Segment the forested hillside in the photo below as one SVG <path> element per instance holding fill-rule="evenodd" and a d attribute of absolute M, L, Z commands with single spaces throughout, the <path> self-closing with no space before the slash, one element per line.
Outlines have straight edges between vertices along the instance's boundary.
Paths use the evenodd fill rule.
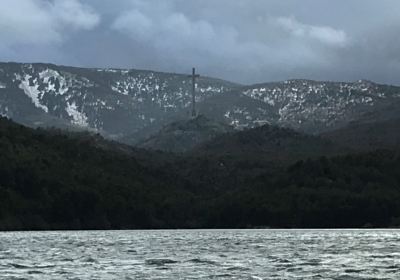
<path fill-rule="evenodd" d="M 312 159 L 290 160 L 278 166 L 274 160 L 254 154 L 247 156 L 199 154 L 188 156 L 180 156 L 137 149 L 104 140 L 100 136 L 83 133 L 66 134 L 57 130 L 35 130 L 18 125 L 2 117 L 0 121 L 0 230 L 60 229 L 116 229 L 159 228 L 274 227 L 329 227 L 396 226 L 400 224 L 400 158 L 398 152 L 389 150 L 331 157 L 317 156 Z"/>

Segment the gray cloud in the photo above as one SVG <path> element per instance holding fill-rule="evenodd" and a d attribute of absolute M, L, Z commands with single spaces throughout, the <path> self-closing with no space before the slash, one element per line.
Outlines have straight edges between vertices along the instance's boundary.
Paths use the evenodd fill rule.
<path fill-rule="evenodd" d="M 400 27 L 400 2 L 396 0 L 301 0 L 274 1 L 270 0 L 162 0 L 121 0 L 117 1 L 101 0 L 18 0 L 3 0 L 0 16 L 0 60 L 35 61 L 39 60 L 79 66 L 100 67 L 142 68 L 166 71 L 186 72 L 193 66 L 197 66 L 202 73 L 244 83 L 300 78 L 331 80 L 354 80 L 364 78 L 380 82 L 400 84 L 400 41 L 397 34 Z"/>
<path fill-rule="evenodd" d="M 37 0 L 21 0 L 17 1 L 11 0 L 2 0 L 2 7 L 0 10 L 0 25 L 1 45 L 15 46 L 32 44 L 33 45 L 43 45 L 59 43 L 63 40 L 64 34 L 72 30 L 76 30 L 83 29 L 87 30 L 91 29 L 97 25 L 99 21 L 99 16 L 88 7 L 77 0 L 59 0 L 52 2 Z"/>
<path fill-rule="evenodd" d="M 281 17 L 277 18 L 275 23 L 285 31 L 289 32 L 289 36 L 293 36 L 297 39 L 314 40 L 320 41 L 318 42 L 331 46 L 336 46 L 343 47 L 347 45 L 348 41 L 347 34 L 342 30 L 338 30 L 328 26 L 315 26 L 302 23 L 293 18 Z"/>

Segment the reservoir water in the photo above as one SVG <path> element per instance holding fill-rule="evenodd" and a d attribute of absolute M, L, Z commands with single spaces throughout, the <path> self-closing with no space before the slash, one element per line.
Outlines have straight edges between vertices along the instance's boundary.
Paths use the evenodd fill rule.
<path fill-rule="evenodd" d="M 42 280 L 53 279 L 344 279 L 400 279 L 400 231 L 394 230 L 178 230 L 176 231 L 93 231 L 59 232 L 18 232 L 0 233 L 0 279 L 38 279 Z"/>

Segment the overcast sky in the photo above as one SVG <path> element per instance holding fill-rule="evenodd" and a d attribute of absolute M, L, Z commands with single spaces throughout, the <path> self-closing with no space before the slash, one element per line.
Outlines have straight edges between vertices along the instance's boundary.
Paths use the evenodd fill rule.
<path fill-rule="evenodd" d="M 400 84 L 400 0 L 395 0 L 0 0 L 0 61 L 48 62 L 73 66 L 135 68 L 184 73 L 189 71 L 195 65 L 203 75 L 213 76 L 247 84 L 251 83 L 298 78 L 351 81 L 361 79 L 368 79 L 383 83 Z"/>

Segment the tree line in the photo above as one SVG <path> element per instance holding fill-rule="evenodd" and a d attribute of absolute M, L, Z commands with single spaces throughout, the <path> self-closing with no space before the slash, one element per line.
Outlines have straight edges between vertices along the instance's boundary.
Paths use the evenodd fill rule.
<path fill-rule="evenodd" d="M 0 230 L 101 229 L 198 228 L 310 227 L 314 228 L 335 227 L 385 227 L 398 226 L 400 222 L 400 157 L 396 151 L 384 150 L 366 153 L 298 160 L 284 164 L 276 164 L 270 159 L 253 154 L 246 156 L 199 154 L 187 156 L 141 150 L 111 144 L 98 136 L 64 132 L 56 130 L 32 129 L 18 125 L 3 117 L 0 121 Z"/>

